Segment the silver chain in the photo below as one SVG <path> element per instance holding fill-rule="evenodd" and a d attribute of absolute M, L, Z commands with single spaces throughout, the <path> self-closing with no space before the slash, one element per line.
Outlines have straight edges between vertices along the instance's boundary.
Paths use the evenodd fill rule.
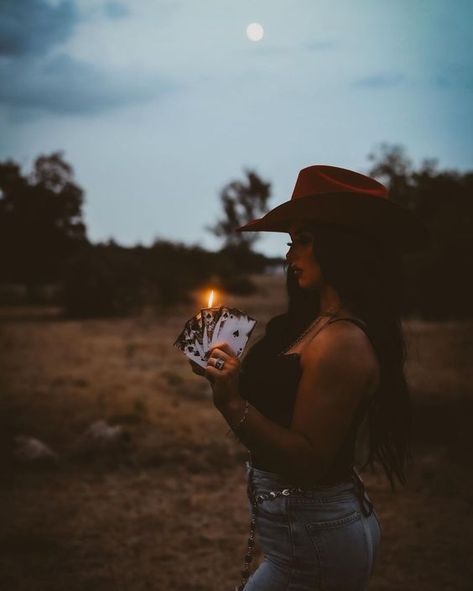
<path fill-rule="evenodd" d="M 334 312 L 322 313 L 318 315 L 315 319 L 299 337 L 280 354 L 286 354 L 288 350 L 292 348 L 304 338 L 319 322 L 323 317 L 335 317 L 340 310 L 340 308 Z"/>
<path fill-rule="evenodd" d="M 241 580 L 240 585 L 234 587 L 234 591 L 243 591 L 250 574 L 250 568 L 253 557 L 255 542 L 256 518 L 255 512 L 256 514 L 257 505 L 269 500 L 274 500 L 279 497 L 286 497 L 292 494 L 299 493 L 303 493 L 307 490 L 299 487 L 293 488 L 286 488 L 282 490 L 274 491 L 270 491 L 266 493 L 262 493 L 257 495 L 251 494 L 248 490 L 248 496 L 252 506 L 250 525 L 250 531 L 247 543 L 247 551 L 245 555 L 243 568 L 241 572 Z"/>

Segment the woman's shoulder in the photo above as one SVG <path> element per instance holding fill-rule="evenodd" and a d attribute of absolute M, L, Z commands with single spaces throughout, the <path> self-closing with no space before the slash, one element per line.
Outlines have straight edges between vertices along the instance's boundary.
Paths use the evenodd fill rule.
<path fill-rule="evenodd" d="M 314 356 L 321 352 L 329 352 L 336 356 L 340 356 L 347 352 L 354 352 L 364 348 L 369 341 L 363 328 L 351 318 L 345 317 L 341 317 L 332 319 L 314 331 L 313 337 L 308 339 L 302 349 L 301 353 Z"/>
<path fill-rule="evenodd" d="M 371 342 L 366 332 L 366 323 L 360 319 L 353 317 L 339 317 L 328 322 L 316 336 L 305 345 L 301 352 L 301 361 L 302 367 L 316 363 L 323 363 L 336 369 L 351 371 L 369 376 L 372 381 L 377 382 L 379 375 L 379 366 L 378 359 Z"/>

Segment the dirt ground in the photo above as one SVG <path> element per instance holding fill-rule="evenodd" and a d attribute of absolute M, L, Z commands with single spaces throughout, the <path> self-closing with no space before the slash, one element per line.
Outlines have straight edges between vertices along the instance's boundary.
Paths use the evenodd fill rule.
<path fill-rule="evenodd" d="M 10 591 L 163 591 L 230 591 L 237 582 L 245 551 L 248 526 L 244 477 L 245 447 L 226 435 L 227 425 L 212 405 L 208 382 L 192 373 L 184 356 L 171 345 L 185 322 L 204 302 L 197 293 L 195 306 L 177 309 L 170 315 L 158 317 L 149 312 L 130 319 L 73 321 L 62 319 L 56 309 L 0 308 L 0 457 L 3 466 L 0 493 L 0 550 L 1 588 Z M 404 322 L 409 351 L 407 373 L 414 400 L 416 441 L 408 486 L 393 493 L 381 475 L 363 475 L 383 525 L 380 554 L 369 590 L 458 591 L 472 589 L 473 503 L 472 443 L 473 323 L 436 323 L 411 320 Z M 269 317 L 284 310 L 285 298 L 282 277 L 258 277 L 259 293 L 247 298 L 225 297 L 224 304 L 235 305 L 260 321 L 250 343 L 257 339 Z M 123 438 L 109 449 L 84 448 L 82 434 L 95 421 L 102 419 L 123 427 Z M 15 459 L 15 438 L 20 435 L 38 438 L 58 454 L 58 461 L 31 463 Z"/>

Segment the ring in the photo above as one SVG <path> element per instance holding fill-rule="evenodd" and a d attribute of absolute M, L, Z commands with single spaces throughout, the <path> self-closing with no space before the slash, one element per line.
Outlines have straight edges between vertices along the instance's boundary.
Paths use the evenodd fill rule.
<path fill-rule="evenodd" d="M 217 358 L 215 363 L 215 367 L 218 369 L 222 369 L 224 367 L 225 361 L 225 360 L 221 358 Z"/>

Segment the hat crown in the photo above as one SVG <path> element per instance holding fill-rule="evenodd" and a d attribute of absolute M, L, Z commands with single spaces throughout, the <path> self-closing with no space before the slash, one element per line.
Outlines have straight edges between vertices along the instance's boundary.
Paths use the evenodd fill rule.
<path fill-rule="evenodd" d="M 388 199 L 388 191 L 386 187 L 374 179 L 363 174 L 339 167 L 324 165 L 313 165 L 302 169 L 299 173 L 293 192 L 291 199 L 330 193 L 360 193 Z"/>

